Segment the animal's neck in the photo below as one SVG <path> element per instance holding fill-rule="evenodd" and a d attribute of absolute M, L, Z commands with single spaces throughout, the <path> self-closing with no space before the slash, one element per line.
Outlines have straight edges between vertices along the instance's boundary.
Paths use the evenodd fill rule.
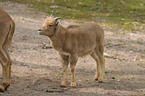
<path fill-rule="evenodd" d="M 58 47 L 62 47 L 63 43 L 65 40 L 66 29 L 62 26 L 60 25 L 58 25 L 55 31 L 55 34 L 51 37 L 49 37 L 51 43 L 54 48 Z"/>

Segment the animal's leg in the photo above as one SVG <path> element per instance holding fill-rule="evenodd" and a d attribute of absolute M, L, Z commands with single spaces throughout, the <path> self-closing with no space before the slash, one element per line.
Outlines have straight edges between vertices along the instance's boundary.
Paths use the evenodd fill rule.
<path fill-rule="evenodd" d="M 91 56 L 96 62 L 96 73 L 94 79 L 99 81 L 99 79 L 101 71 L 100 61 L 95 51 L 91 54 Z"/>
<path fill-rule="evenodd" d="M 98 76 L 98 81 L 99 83 L 103 83 L 103 79 L 105 71 L 105 64 L 104 60 L 103 53 L 98 50 L 95 51 L 95 52 L 97 55 L 99 59 L 100 63 L 100 69 L 101 67 L 99 78 Z"/>
<path fill-rule="evenodd" d="M 102 80 L 103 83 L 103 78 L 105 75 L 105 61 L 104 56 L 100 53 L 99 52 L 99 56 L 101 68 L 101 73 L 102 73 L 100 77 L 99 76 L 100 80 Z M 101 81 L 100 82 L 101 84 Z"/>
<path fill-rule="evenodd" d="M 10 57 L 7 46 L 5 45 L 3 45 L 3 49 L 5 54 L 8 59 L 9 64 L 8 65 L 8 69 L 9 75 L 8 73 L 9 77 L 8 75 L 8 80 L 11 84 L 11 68 L 12 62 L 10 58 Z"/>
<path fill-rule="evenodd" d="M 11 82 L 9 76 L 10 78 L 9 74 L 9 72 L 10 74 L 9 69 L 11 65 L 11 62 L 7 56 L 7 52 L 6 54 L 5 50 L 3 50 L 2 46 L 0 49 L 0 62 L 2 65 L 2 82 L 0 86 L 0 90 L 1 92 L 5 91 L 10 84 Z"/>
<path fill-rule="evenodd" d="M 70 64 L 71 78 L 71 86 L 74 87 L 76 86 L 75 77 L 74 73 L 75 69 L 75 66 L 77 62 L 78 58 L 79 57 L 75 54 L 76 55 L 71 55 L 70 58 Z"/>
<path fill-rule="evenodd" d="M 63 72 L 63 78 L 60 86 L 63 87 L 65 87 L 67 82 L 67 70 L 69 62 L 69 56 L 61 55 L 62 62 Z"/>
<path fill-rule="evenodd" d="M 102 73 L 101 71 L 101 76 L 99 77 L 103 82 L 103 78 L 105 74 L 105 65 L 104 52 L 104 39 L 101 39 L 99 43 L 99 50 L 95 50 L 100 60 L 101 69 Z"/>

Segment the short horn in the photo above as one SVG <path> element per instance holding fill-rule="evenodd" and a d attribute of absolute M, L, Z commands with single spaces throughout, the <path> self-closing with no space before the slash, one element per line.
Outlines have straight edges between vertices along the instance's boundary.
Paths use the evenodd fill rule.
<path fill-rule="evenodd" d="M 52 14 L 49 16 L 52 17 L 54 15 Z"/>
<path fill-rule="evenodd" d="M 61 17 L 58 17 L 54 18 L 54 20 L 58 20 L 62 18 Z"/>

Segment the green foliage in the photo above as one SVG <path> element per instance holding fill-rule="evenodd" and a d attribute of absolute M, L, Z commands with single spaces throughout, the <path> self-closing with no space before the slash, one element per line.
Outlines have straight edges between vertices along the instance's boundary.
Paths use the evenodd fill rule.
<path fill-rule="evenodd" d="M 145 24 L 145 0 L 8 0 L 8 1 L 12 1 L 20 3 L 24 3 L 29 4 L 29 6 L 42 11 L 46 12 L 49 14 L 53 14 L 56 16 L 60 16 L 67 19 L 74 19 L 83 20 L 96 21 L 105 22 L 110 24 L 116 24 L 126 29 L 128 29 L 132 26 L 125 24 L 127 23 L 134 22 L 138 22 L 141 26 L 145 27 L 144 22 Z M 133 26 L 131 29 L 131 30 L 135 30 Z M 7 0 L 0 0 L 2 1 L 6 1 Z M 122 26 L 125 25 L 127 26 Z"/>

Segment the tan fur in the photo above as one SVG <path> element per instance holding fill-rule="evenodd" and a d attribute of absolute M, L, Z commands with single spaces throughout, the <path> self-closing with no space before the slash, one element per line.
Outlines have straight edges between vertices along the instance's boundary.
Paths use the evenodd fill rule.
<path fill-rule="evenodd" d="M 11 79 L 11 66 L 12 62 L 11 62 L 8 50 L 8 45 L 12 44 L 11 43 L 15 28 L 15 24 L 14 22 L 8 14 L 1 8 L 0 9 L 0 62 L 2 66 L 2 82 L 0 86 L 0 90 L 1 92 L 5 91 L 10 84 L 11 82 L 10 77 Z"/>
<path fill-rule="evenodd" d="M 65 28 L 59 24 L 60 25 L 56 25 L 58 21 L 57 20 L 59 19 L 55 19 L 51 17 L 50 17 L 46 19 L 41 29 L 39 29 L 40 34 L 48 36 L 54 49 L 56 50 L 61 57 L 62 59 L 63 75 L 63 79 L 61 85 L 62 86 L 66 86 L 67 80 L 67 69 L 69 62 L 70 64 L 70 68 L 72 76 L 71 77 L 71 86 L 76 86 L 74 73 L 76 64 L 79 56 L 84 56 L 90 54 L 93 59 L 95 59 L 96 63 L 96 74 L 94 78 L 96 81 L 97 79 L 99 83 L 103 82 L 103 78 L 105 69 L 104 56 L 103 58 L 104 48 L 104 32 L 102 28 L 98 25 L 95 23 L 87 23 L 80 25 L 71 25 L 66 28 Z M 53 26 L 50 26 L 51 25 Z"/>

